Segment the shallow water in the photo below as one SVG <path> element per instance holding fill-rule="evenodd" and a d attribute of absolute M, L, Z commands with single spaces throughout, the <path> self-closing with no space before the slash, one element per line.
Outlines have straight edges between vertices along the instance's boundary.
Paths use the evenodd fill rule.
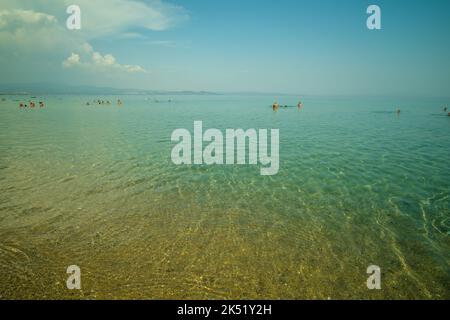
<path fill-rule="evenodd" d="M 385 98 L 304 97 L 304 109 L 288 108 L 273 112 L 270 106 L 273 98 L 268 96 L 175 96 L 169 97 L 123 96 L 124 105 L 84 105 L 96 97 L 60 95 L 36 98 L 47 101 L 44 109 L 18 109 L 18 100 L 29 100 L 27 96 L 6 96 L 0 107 L 0 298 L 73 298 L 96 299 L 149 298 L 375 299 L 450 299 L 450 119 L 441 109 L 449 100 Z M 194 120 L 202 120 L 204 128 L 276 128 L 280 129 L 280 172 L 274 176 L 260 176 L 259 166 L 175 166 L 170 160 L 172 131 L 178 128 L 193 130 Z M 82 274 L 82 291 L 69 291 L 66 287 L 66 267 L 74 264 L 80 266 Z M 382 269 L 382 290 L 368 291 L 366 268 L 374 263 Z M 279 97 L 280 104 L 297 105 L 296 97 Z M 394 113 L 398 105 L 402 108 L 401 115 Z M 114 101 L 118 97 L 100 97 Z"/>

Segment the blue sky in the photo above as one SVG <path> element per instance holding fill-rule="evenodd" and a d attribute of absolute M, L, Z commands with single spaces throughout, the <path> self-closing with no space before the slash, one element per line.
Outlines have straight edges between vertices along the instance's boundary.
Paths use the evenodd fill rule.
<path fill-rule="evenodd" d="M 450 85 L 450 2 L 445 0 L 420 1 L 308 0 L 239 0 L 177 0 L 171 1 L 91 0 L 1 0 L 0 13 L 0 83 L 49 82 L 162 90 L 191 90 L 279 92 L 302 94 L 394 94 L 448 96 Z M 82 15 L 82 31 L 70 31 L 65 28 L 66 9 L 69 4 L 79 4 Z M 382 30 L 372 32 L 366 28 L 366 9 L 371 4 L 380 5 L 382 12 Z"/>

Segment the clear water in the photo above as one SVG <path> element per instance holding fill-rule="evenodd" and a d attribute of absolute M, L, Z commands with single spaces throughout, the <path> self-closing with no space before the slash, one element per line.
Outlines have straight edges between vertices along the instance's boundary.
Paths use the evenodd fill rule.
<path fill-rule="evenodd" d="M 287 108 L 274 113 L 270 107 L 273 96 L 191 96 L 157 97 L 167 102 L 156 103 L 153 96 L 123 96 L 124 105 L 84 105 L 96 97 L 62 95 L 35 98 L 46 101 L 46 109 L 20 110 L 17 103 L 30 97 L 8 96 L 0 105 L 0 298 L 12 298 L 155 299 L 165 298 L 362 299 L 450 299 L 450 118 L 441 109 L 449 100 L 428 99 L 304 97 L 305 109 Z M 256 166 L 174 166 L 170 159 L 172 131 L 178 128 L 192 129 L 194 120 L 202 120 L 204 128 L 280 128 L 280 170 L 277 176 L 261 176 Z M 66 290 L 66 267 L 73 264 L 80 266 L 82 274 L 82 291 Z M 380 265 L 382 272 L 382 290 L 368 291 L 366 268 L 372 264 Z M 296 97 L 278 97 L 281 104 L 297 105 Z M 399 116 L 394 112 L 398 106 L 403 110 Z M 99 97 L 114 100 L 118 97 Z"/>

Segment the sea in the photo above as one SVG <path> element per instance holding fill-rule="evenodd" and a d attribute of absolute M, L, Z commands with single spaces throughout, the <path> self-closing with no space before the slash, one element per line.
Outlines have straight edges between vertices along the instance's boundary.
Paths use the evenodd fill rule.
<path fill-rule="evenodd" d="M 0 299 L 381 299 L 450 299 L 450 117 L 442 108 L 450 104 L 450 98 L 355 96 L 307 96 L 243 94 L 175 94 L 171 95 L 2 95 L 0 103 Z M 275 175 L 263 176 L 256 165 L 175 165 L 171 159 L 173 130 L 184 128 L 193 132 L 194 121 L 202 121 L 203 129 L 279 129 L 279 172 Z M 80 268 L 81 290 L 69 290 L 67 268 L 74 265 Z M 379 266 L 381 289 L 369 290 L 370 266 Z M 19 103 L 29 104 L 30 99 L 36 102 L 36 108 L 20 108 Z M 276 99 L 281 106 L 276 112 L 271 107 Z M 304 107 L 296 108 L 300 99 Z"/>

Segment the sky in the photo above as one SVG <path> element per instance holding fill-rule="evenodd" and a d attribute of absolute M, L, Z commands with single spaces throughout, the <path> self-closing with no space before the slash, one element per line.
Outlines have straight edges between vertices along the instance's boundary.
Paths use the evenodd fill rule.
<path fill-rule="evenodd" d="M 184 90 L 226 92 L 279 92 L 297 94 L 345 94 L 450 96 L 450 1 L 446 0 L 319 0 L 94 0 L 0 0 L 0 84 L 48 83 L 156 90 Z M 370 30 L 366 27 L 367 7 L 373 3 L 381 8 L 382 30 Z M 77 4 L 81 10 L 81 30 L 69 30 L 66 26 L 67 6 Z"/>

